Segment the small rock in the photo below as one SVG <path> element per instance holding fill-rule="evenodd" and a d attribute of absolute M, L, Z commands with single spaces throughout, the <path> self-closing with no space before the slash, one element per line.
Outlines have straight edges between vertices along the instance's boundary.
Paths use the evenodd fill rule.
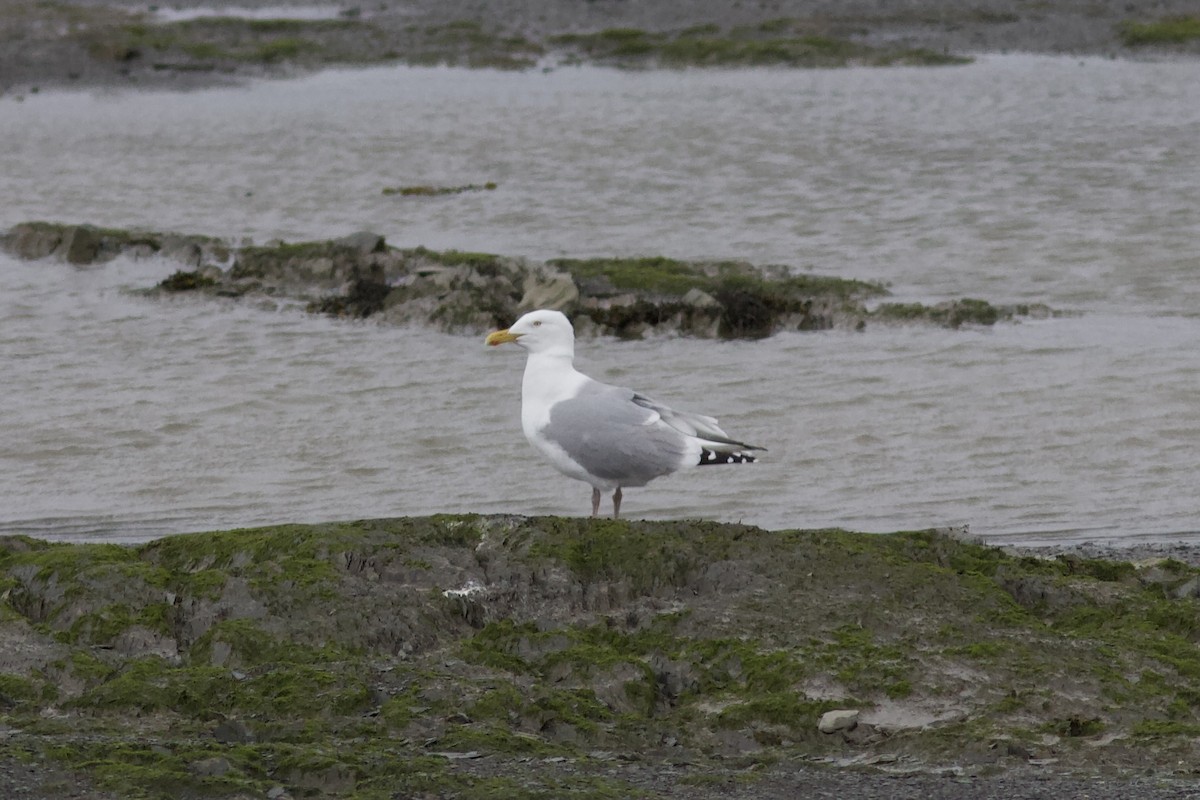
<path fill-rule="evenodd" d="M 618 714 L 633 713 L 644 709 L 646 702 L 636 694 L 630 694 L 629 686 L 646 684 L 646 675 L 643 667 L 630 662 L 620 662 L 606 668 L 597 668 L 590 680 L 590 686 L 596 698 L 613 712 Z"/>
<path fill-rule="evenodd" d="M 446 718 L 446 722 L 453 724 L 465 725 L 473 722 L 472 718 L 462 712 L 457 712 L 452 714 Z"/>
<path fill-rule="evenodd" d="M 354 250 L 360 253 L 365 254 L 384 251 L 386 249 L 385 238 L 381 235 L 366 231 L 360 231 L 333 241 L 336 245 Z"/>
<path fill-rule="evenodd" d="M 690 662 L 672 660 L 660 653 L 656 653 L 650 658 L 649 665 L 653 671 L 659 693 L 669 701 L 674 702 L 677 698 L 698 685 L 698 679 Z"/>
<path fill-rule="evenodd" d="M 973 533 L 968 522 L 961 525 L 943 527 L 934 529 L 935 533 L 960 541 L 972 544 L 986 544 L 986 538 L 979 534 Z"/>
<path fill-rule="evenodd" d="M 430 755 L 441 757 L 450 760 L 471 760 L 483 757 L 483 753 L 476 751 L 467 751 L 465 752 L 434 752 Z"/>
<path fill-rule="evenodd" d="M 422 266 L 415 271 L 416 280 L 408 284 L 411 288 L 409 294 L 419 296 L 429 293 L 431 289 L 442 291 L 448 291 L 454 288 L 465 280 L 469 274 L 469 270 L 462 266 Z"/>
<path fill-rule="evenodd" d="M 228 773 L 232 767 L 229 761 L 223 757 L 217 756 L 196 761 L 189 765 L 189 770 L 194 774 L 201 777 L 219 777 Z"/>
<path fill-rule="evenodd" d="M 32 260 L 46 258 L 56 251 L 63 239 L 63 230 L 62 226 L 33 223 L 21 223 L 12 228 L 8 235 L 3 238 L 6 249 L 23 259 Z"/>
<path fill-rule="evenodd" d="M 579 297 L 579 290 L 570 274 L 559 272 L 546 272 L 539 270 L 528 273 L 524 283 L 524 293 L 517 308 L 522 309 L 535 309 L 539 308 L 562 309 L 577 301 Z"/>
<path fill-rule="evenodd" d="M 1200 597 L 1200 577 L 1193 577 L 1181 585 L 1175 588 L 1172 594 L 1177 599 L 1182 599 Z"/>
<path fill-rule="evenodd" d="M 150 656 L 158 656 L 169 662 L 179 658 L 178 645 L 176 640 L 158 631 L 139 625 L 132 625 L 119 634 L 113 641 L 113 649 L 120 654 L 131 657 Z"/>
<path fill-rule="evenodd" d="M 255 741 L 256 737 L 247 725 L 242 720 L 225 720 L 214 728 L 212 735 L 216 741 L 227 744 L 240 743 L 250 743 Z"/>
<path fill-rule="evenodd" d="M 860 710 L 831 710 L 822 715 L 817 728 L 821 733 L 830 734 L 840 731 L 853 729 L 857 724 L 860 714 Z"/>
<path fill-rule="evenodd" d="M 888 764 L 896 763 L 899 759 L 898 755 L 894 753 L 883 753 L 869 757 L 861 763 L 869 765 Z"/>
<path fill-rule="evenodd" d="M 706 308 L 720 306 L 719 302 L 709 294 L 697 288 L 694 287 L 682 296 L 682 302 L 687 305 L 699 308 Z"/>
<path fill-rule="evenodd" d="M 75 226 L 65 233 L 63 244 L 63 248 L 67 262 L 74 264 L 87 264 L 92 262 L 96 259 L 100 245 L 99 239 L 89 226 Z"/>
<path fill-rule="evenodd" d="M 1013 741 L 1007 741 L 1004 747 L 1004 754 L 1010 757 L 1016 758 L 1028 761 L 1032 758 L 1032 754 L 1030 750 L 1021 743 Z"/>
<path fill-rule="evenodd" d="M 291 797 L 285 788 L 281 786 L 276 786 L 267 791 L 266 796 L 267 800 L 287 800 Z"/>
<path fill-rule="evenodd" d="M 210 660 L 210 664 L 215 667 L 220 667 L 225 665 L 228 661 L 234 649 L 228 643 L 221 641 L 214 641 L 211 646 Z"/>
<path fill-rule="evenodd" d="M 840 732 L 845 742 L 855 745 L 865 745 L 875 743 L 883 740 L 886 736 L 880 733 L 873 725 L 860 722 L 852 728 L 845 729 Z"/>

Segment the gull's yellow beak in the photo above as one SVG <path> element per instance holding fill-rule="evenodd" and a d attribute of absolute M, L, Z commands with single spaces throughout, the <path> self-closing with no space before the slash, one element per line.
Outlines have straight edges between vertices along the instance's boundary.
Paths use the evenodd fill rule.
<path fill-rule="evenodd" d="M 517 341 L 521 334 L 516 334 L 512 333 L 507 329 L 491 332 L 486 339 L 487 346 L 497 346 L 501 344 Z"/>

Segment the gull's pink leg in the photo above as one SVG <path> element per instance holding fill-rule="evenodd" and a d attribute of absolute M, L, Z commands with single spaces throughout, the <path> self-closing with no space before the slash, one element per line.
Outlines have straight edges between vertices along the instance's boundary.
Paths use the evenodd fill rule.
<path fill-rule="evenodd" d="M 613 494 L 613 518 L 616 519 L 619 517 L 619 510 L 622 498 L 622 492 L 620 487 L 618 487 Z"/>
<path fill-rule="evenodd" d="M 592 516 L 594 517 L 598 516 L 599 508 L 601 501 L 601 493 L 599 489 L 594 486 L 592 496 Z"/>

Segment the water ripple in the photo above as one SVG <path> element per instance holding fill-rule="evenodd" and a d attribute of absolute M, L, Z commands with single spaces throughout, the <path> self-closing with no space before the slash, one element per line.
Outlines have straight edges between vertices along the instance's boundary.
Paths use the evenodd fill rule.
<path fill-rule="evenodd" d="M 694 471 L 627 493 L 632 516 L 738 519 L 772 528 L 835 526 L 881 531 L 963 523 L 996 540 L 1192 537 L 1200 520 L 1195 454 L 1200 446 L 1200 283 L 1194 281 L 1200 175 L 1200 90 L 1192 65 L 994 56 L 956 70 L 707 71 L 626 73 L 586 68 L 541 75 L 402 68 L 330 73 L 243 89 L 118 95 L 42 92 L 19 104 L 0 98 L 0 191 L 0 226 L 38 217 L 265 238 L 312 239 L 374 228 L 394 243 L 533 256 L 646 255 L 740 259 L 887 282 L 899 301 L 972 297 L 1049 303 L 1081 316 L 962 331 L 917 328 L 781 335 L 761 342 L 581 342 L 580 368 L 683 408 L 716 413 L 732 433 L 771 449 L 754 468 Z M 295 310 L 181 299 L 153 301 L 124 292 L 165 278 L 177 265 L 125 259 L 91 268 L 0 259 L 0 531 L 59 537 L 133 539 L 214 527 L 438 512 L 585 513 L 589 488 L 557 476 L 528 447 L 518 425 L 521 357 L 466 338 L 311 317 Z M 381 196 L 384 181 L 453 185 L 495 179 L 498 190 L 431 204 Z"/>

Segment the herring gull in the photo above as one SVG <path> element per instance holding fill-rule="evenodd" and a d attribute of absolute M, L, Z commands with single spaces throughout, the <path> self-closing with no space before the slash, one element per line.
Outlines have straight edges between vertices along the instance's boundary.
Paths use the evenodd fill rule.
<path fill-rule="evenodd" d="M 677 411 L 632 390 L 599 382 L 574 369 L 574 329 L 565 315 L 555 310 L 535 310 L 524 315 L 510 327 L 487 335 L 486 344 L 494 346 L 512 341 L 529 352 L 522 384 L 522 427 L 527 438 L 561 473 L 592 485 L 592 516 L 598 516 L 602 491 L 613 491 L 613 518 L 619 515 L 623 487 L 642 487 L 652 479 L 694 466 L 755 462 L 753 451 L 765 449 L 731 439 L 712 417 Z"/>

